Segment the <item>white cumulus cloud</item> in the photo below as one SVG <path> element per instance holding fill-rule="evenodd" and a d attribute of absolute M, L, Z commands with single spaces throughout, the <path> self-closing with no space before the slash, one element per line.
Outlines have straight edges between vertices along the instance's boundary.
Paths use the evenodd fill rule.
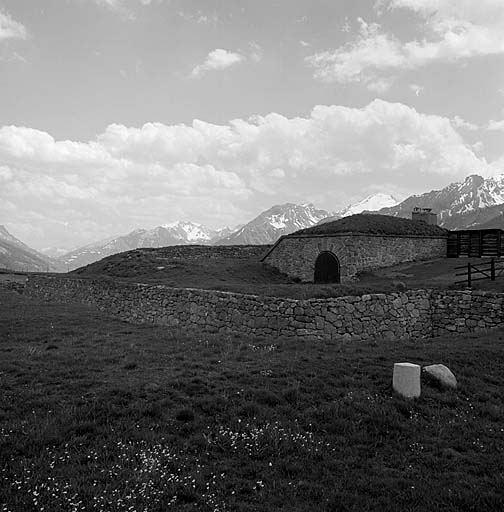
<path fill-rule="evenodd" d="M 0 10 L 0 40 L 11 39 L 27 39 L 27 31 L 25 26 L 21 23 L 13 19 L 7 12 Z"/>
<path fill-rule="evenodd" d="M 487 130 L 492 131 L 503 131 L 504 133 L 504 120 L 497 121 L 493 120 L 492 120 L 488 123 L 487 128 Z"/>
<path fill-rule="evenodd" d="M 360 25 L 359 37 L 354 41 L 335 50 L 320 52 L 307 57 L 305 61 L 315 69 L 314 74 L 315 78 L 325 81 L 352 82 L 363 82 L 369 84 L 374 84 L 373 76 L 367 73 L 368 68 L 376 68 L 383 69 L 400 67 L 404 65 L 404 56 L 401 51 L 400 42 L 392 36 L 381 32 L 380 25 L 375 23 L 371 24 L 366 23 L 363 19 L 359 19 Z"/>
<path fill-rule="evenodd" d="M 382 27 L 376 23 L 369 24 L 359 18 L 360 28 L 358 36 L 347 44 L 332 50 L 316 53 L 306 58 L 306 62 L 314 69 L 314 77 L 324 81 L 372 83 L 380 73 L 396 70 L 415 69 L 433 62 L 453 62 L 485 55 L 504 54 L 504 2 L 500 0 L 483 0 L 476 2 L 472 0 L 383 0 L 376 3 L 382 16 L 385 10 L 404 9 L 412 11 L 419 17 L 424 35 L 421 39 L 402 41 L 391 33 L 383 31 Z"/>
<path fill-rule="evenodd" d="M 0 217 L 7 223 L 19 225 L 30 221 L 54 240 L 40 240 L 40 246 L 84 243 L 140 227 L 150 227 L 180 219 L 187 219 L 217 227 L 245 222 L 261 210 L 286 201 L 315 202 L 317 206 L 332 210 L 347 204 L 349 196 L 355 197 L 383 183 L 394 184 L 394 192 L 404 196 L 442 186 L 473 173 L 488 175 L 499 172 L 466 143 L 457 129 L 463 122 L 439 116 L 423 114 L 403 104 L 376 100 L 361 109 L 335 105 L 316 105 L 308 116 L 289 118 L 276 113 L 245 119 L 235 119 L 222 126 L 194 119 L 191 124 L 168 125 L 152 122 L 136 128 L 114 123 L 90 142 L 56 140 L 44 131 L 14 126 L 0 127 Z"/>
<path fill-rule="evenodd" d="M 243 61 L 245 57 L 238 53 L 228 51 L 224 49 L 215 49 L 209 53 L 207 57 L 203 63 L 196 66 L 192 71 L 190 76 L 193 78 L 200 78 L 208 72 L 211 71 L 223 70 L 228 68 Z"/>

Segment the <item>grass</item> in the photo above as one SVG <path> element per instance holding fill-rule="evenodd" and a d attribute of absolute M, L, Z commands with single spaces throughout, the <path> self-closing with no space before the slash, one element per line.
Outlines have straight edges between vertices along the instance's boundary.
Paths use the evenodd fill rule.
<path fill-rule="evenodd" d="M 448 231 L 436 225 L 430 225 L 422 221 L 419 221 L 386 215 L 361 213 L 336 220 L 320 224 L 297 231 L 292 235 L 307 234 L 323 234 L 346 233 L 350 232 L 357 233 L 385 235 L 417 235 L 440 236 L 446 236 Z"/>
<path fill-rule="evenodd" d="M 287 297 L 296 299 L 321 298 L 378 293 L 390 293 L 407 289 L 424 288 L 447 288 L 462 289 L 464 285 L 454 285 L 455 281 L 462 278 L 455 276 L 457 267 L 471 262 L 478 265 L 489 258 L 456 258 L 452 259 L 442 258 L 426 261 L 405 263 L 382 269 L 362 273 L 351 283 L 329 285 L 301 284 L 254 259 L 235 259 L 220 257 L 195 261 L 174 258 L 169 260 L 162 256 L 163 252 L 155 249 L 138 249 L 108 257 L 73 272 L 67 275 L 82 278 L 110 278 L 123 281 L 138 282 L 171 286 L 210 289 L 267 296 Z M 504 277 L 493 281 L 475 281 L 473 289 L 504 291 Z"/>
<path fill-rule="evenodd" d="M 0 288 L 0 508 L 1 512 L 59 511 L 339 511 L 396 510 L 417 511 L 499 511 L 504 509 L 504 332 L 445 339 L 351 344 L 203 336 L 155 327 L 129 325 L 82 306 L 37 303 Z M 399 361 L 447 364 L 460 381 L 458 391 L 444 391 L 424 385 L 419 400 L 407 401 L 394 395 L 391 388 L 392 365 Z"/>

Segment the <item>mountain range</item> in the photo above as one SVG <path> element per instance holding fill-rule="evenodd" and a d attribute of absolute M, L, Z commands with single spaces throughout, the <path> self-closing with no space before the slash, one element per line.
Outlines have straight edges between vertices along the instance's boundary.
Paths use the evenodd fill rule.
<path fill-rule="evenodd" d="M 380 214 L 402 217 L 409 217 L 414 207 L 431 208 L 438 216 L 438 224 L 447 229 L 454 229 L 471 228 L 490 221 L 497 222 L 504 208 L 504 174 L 495 177 L 485 179 L 477 175 L 470 175 L 464 181 L 453 183 L 440 190 L 435 190 L 419 195 L 412 195 L 397 205 L 380 209 Z"/>
<path fill-rule="evenodd" d="M 504 227 L 504 174 L 486 179 L 473 174 L 460 182 L 453 183 L 442 189 L 411 196 L 401 202 L 386 194 L 375 194 L 335 212 L 318 209 L 312 204 L 300 204 L 288 203 L 271 207 L 244 225 L 216 230 L 188 221 L 170 223 L 150 229 L 137 229 L 125 235 L 117 236 L 78 248 L 55 258 L 34 250 L 11 235 L 4 226 L 0 226 L 0 267 L 31 271 L 68 271 L 96 261 L 112 254 L 141 247 L 157 247 L 188 244 L 221 245 L 267 244 L 275 242 L 280 236 L 321 223 L 359 213 L 366 212 L 409 218 L 414 207 L 430 208 L 438 214 L 438 224 L 448 229 Z M 59 251 L 47 249 L 48 253 L 57 255 Z"/>
<path fill-rule="evenodd" d="M 205 245 L 212 245 L 219 239 L 234 231 L 227 227 L 219 230 L 211 230 L 200 224 L 185 221 L 162 225 L 149 230 L 143 229 L 137 229 L 125 235 L 109 238 L 71 251 L 57 259 L 65 269 L 70 270 L 86 265 L 110 255 L 141 247 L 162 247 L 176 245 L 198 244 Z"/>
<path fill-rule="evenodd" d="M 327 211 L 315 208 L 313 204 L 305 204 L 299 205 L 291 203 L 287 203 L 282 205 L 276 205 L 263 212 L 247 224 L 233 232 L 227 236 L 216 241 L 215 245 L 256 245 L 269 244 L 275 241 L 281 236 L 316 224 L 323 219 L 332 215 Z"/>
<path fill-rule="evenodd" d="M 6 269 L 18 271 L 37 271 L 41 272 L 54 271 L 58 270 L 57 264 L 52 260 L 46 256 L 31 248 L 19 240 L 9 233 L 5 226 L 0 225 L 0 269 Z"/>

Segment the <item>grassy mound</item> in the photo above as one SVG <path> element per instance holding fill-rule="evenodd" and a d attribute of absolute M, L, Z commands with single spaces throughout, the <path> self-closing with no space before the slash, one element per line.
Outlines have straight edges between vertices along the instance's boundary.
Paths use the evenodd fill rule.
<path fill-rule="evenodd" d="M 435 236 L 442 236 L 447 234 L 448 231 L 438 226 L 429 225 L 425 222 L 383 215 L 373 214 L 357 214 L 330 222 L 325 223 L 297 231 L 291 235 L 308 234 L 325 234 L 346 233 L 350 232 L 354 233 L 387 235 L 412 235 Z"/>
<path fill-rule="evenodd" d="M 434 288 L 452 288 L 455 281 L 463 279 L 454 275 L 460 271 L 455 268 L 469 263 L 482 264 L 481 258 L 463 259 L 450 259 L 444 258 L 428 261 L 406 263 L 383 269 L 360 273 L 354 282 L 343 284 L 301 284 L 254 259 L 236 259 L 216 258 L 193 261 L 178 259 L 166 259 L 158 249 L 138 249 L 111 256 L 65 275 L 79 278 L 108 279 L 130 282 L 138 282 L 176 287 L 208 289 L 265 296 L 270 296 L 300 299 L 335 297 L 373 293 L 389 293 L 403 289 Z M 473 282 L 473 288 L 504 292 L 504 277 L 494 281 L 484 280 Z M 459 284 L 458 288 L 463 288 L 465 284 Z"/>
<path fill-rule="evenodd" d="M 475 510 L 490 511 L 504 510 L 504 443 L 502 418 L 504 411 L 504 333 L 375 344 L 310 343 L 303 340 L 257 340 L 228 336 L 197 336 L 160 327 L 128 325 L 84 306 L 43 304 L 0 289 L 0 375 L 3 387 L 0 396 L 0 503 L 5 511 L 79 512 L 145 510 L 268 512 L 409 510 L 454 512 Z M 393 362 L 406 360 L 424 365 L 441 362 L 449 366 L 459 381 L 458 391 L 443 391 L 424 384 L 421 398 L 412 402 L 395 396 L 391 388 Z"/>
<path fill-rule="evenodd" d="M 121 281 L 163 285 L 175 287 L 208 289 L 265 296 L 285 297 L 299 299 L 335 297 L 397 291 L 392 279 L 370 280 L 366 278 L 363 282 L 357 281 L 353 283 L 328 285 L 302 284 L 278 272 L 275 268 L 265 265 L 253 258 L 247 259 L 233 259 L 217 256 L 210 258 L 191 261 L 179 258 L 165 258 L 162 249 L 138 249 L 113 255 L 71 272 L 70 276 L 95 279 L 115 279 Z"/>
<path fill-rule="evenodd" d="M 167 257 L 163 249 L 138 249 L 110 256 L 74 271 L 69 274 L 76 277 L 106 277 L 129 281 L 157 284 L 162 284 L 167 286 L 225 290 L 250 293 L 264 286 L 293 283 L 291 279 L 272 268 L 265 266 L 255 258 L 244 258 L 236 259 L 220 256 L 216 253 L 213 258 L 204 258 L 193 260 L 181 258 Z"/>

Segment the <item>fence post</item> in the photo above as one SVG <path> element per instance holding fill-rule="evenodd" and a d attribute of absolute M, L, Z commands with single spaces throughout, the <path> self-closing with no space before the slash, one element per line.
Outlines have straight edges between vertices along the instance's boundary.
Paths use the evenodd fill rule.
<path fill-rule="evenodd" d="M 468 284 L 469 289 L 472 285 L 471 280 L 471 265 L 472 264 L 468 263 L 468 277 L 467 275 L 468 283 Z"/>
<path fill-rule="evenodd" d="M 495 281 L 495 262 L 493 257 L 491 260 L 491 280 L 494 281 Z"/>

